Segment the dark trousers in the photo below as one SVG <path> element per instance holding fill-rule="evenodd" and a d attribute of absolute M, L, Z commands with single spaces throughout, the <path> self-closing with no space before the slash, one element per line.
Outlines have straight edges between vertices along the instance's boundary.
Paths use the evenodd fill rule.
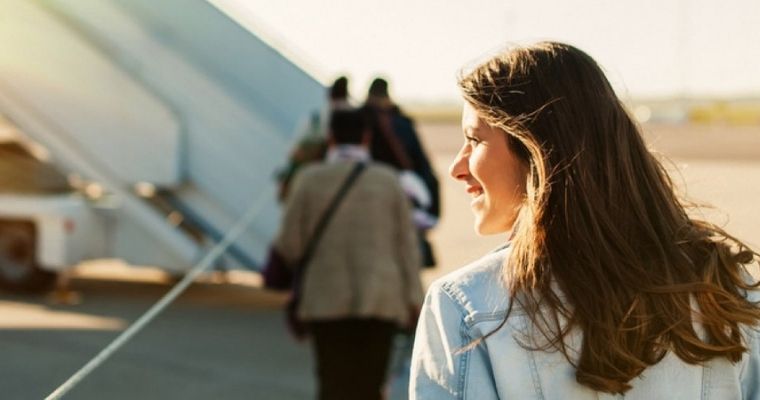
<path fill-rule="evenodd" d="M 374 319 L 340 319 L 336 320 L 311 322 L 310 330 L 316 355 L 320 400 L 382 400 L 382 389 L 385 379 L 390 355 L 393 336 L 397 326 L 392 322 Z"/>

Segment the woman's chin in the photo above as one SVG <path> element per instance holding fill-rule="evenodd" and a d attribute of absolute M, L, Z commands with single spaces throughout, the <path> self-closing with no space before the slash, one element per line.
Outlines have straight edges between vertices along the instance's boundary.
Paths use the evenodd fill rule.
<path fill-rule="evenodd" d="M 476 233 L 480 236 L 489 236 L 504 233 L 510 229 L 494 224 L 489 224 L 488 221 L 483 221 L 476 219 L 474 228 Z"/>

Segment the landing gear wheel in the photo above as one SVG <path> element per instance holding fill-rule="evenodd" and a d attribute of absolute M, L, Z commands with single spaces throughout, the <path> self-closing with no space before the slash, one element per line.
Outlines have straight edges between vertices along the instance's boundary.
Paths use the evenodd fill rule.
<path fill-rule="evenodd" d="M 35 251 L 36 237 L 33 223 L 20 221 L 18 222 L 0 222 L 0 287 L 11 291 L 40 292 L 50 289 L 55 281 L 56 274 L 52 272 L 43 270 L 36 263 Z"/>

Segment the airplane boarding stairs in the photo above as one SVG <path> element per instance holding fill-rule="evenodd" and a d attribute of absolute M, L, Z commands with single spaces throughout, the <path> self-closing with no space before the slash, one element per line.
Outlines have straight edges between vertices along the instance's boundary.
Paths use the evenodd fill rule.
<path fill-rule="evenodd" d="M 159 2 L 148 0 L 0 0 L 0 112 L 19 125 L 22 131 L 48 149 L 59 167 L 102 184 L 117 200 L 115 232 L 112 240 L 114 255 L 133 263 L 186 268 L 199 256 L 199 251 L 221 237 L 260 196 L 269 196 L 262 212 L 228 252 L 235 266 L 255 267 L 263 259 L 280 217 L 273 190 L 275 171 L 283 164 L 288 150 L 312 113 L 321 109 L 325 89 L 319 82 L 207 1 L 163 0 Z M 167 223 L 167 209 L 182 215 L 193 234 Z M 156 188 L 154 202 L 139 196 L 133 187 L 147 183 Z M 155 207 L 158 202 L 171 208 Z"/>

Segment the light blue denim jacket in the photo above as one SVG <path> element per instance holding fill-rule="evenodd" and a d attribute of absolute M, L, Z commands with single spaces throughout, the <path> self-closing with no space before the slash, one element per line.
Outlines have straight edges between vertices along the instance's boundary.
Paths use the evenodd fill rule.
<path fill-rule="evenodd" d="M 633 387 L 623 397 L 596 392 L 576 382 L 574 369 L 560 352 L 528 351 L 515 341 L 516 333 L 527 331 L 527 318 L 514 308 L 507 324 L 475 348 L 465 352 L 456 352 L 462 347 L 495 329 L 505 316 L 509 296 L 501 281 L 502 264 L 509 250 L 500 249 L 469 265 L 436 281 L 428 291 L 418 324 L 411 369 L 410 398 L 420 400 L 470 399 L 477 400 L 502 399 L 629 399 L 633 400 L 682 399 L 695 400 L 760 399 L 760 336 L 755 330 L 747 330 L 749 351 L 740 362 L 733 364 L 725 359 L 714 359 L 702 365 L 690 365 L 683 362 L 671 353 L 631 382 Z M 577 348 L 579 334 L 570 334 L 569 348 Z M 760 299 L 754 291 L 752 295 L 754 301 Z"/>

